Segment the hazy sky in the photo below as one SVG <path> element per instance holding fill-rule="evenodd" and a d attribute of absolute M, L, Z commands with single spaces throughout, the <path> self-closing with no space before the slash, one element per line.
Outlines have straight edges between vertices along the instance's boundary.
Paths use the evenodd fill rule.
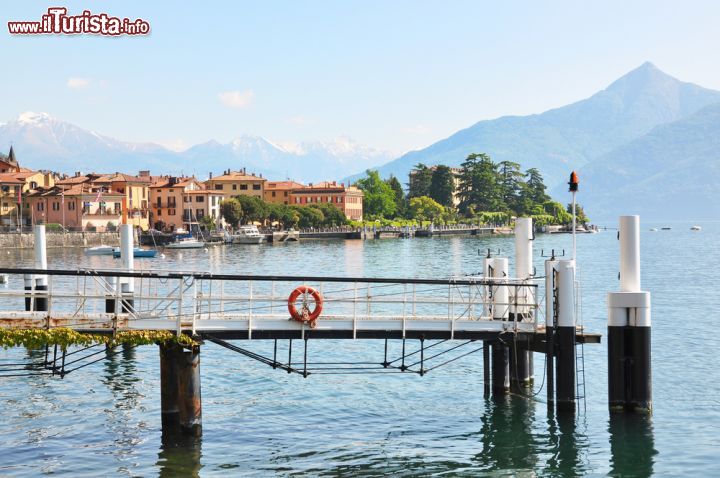
<path fill-rule="evenodd" d="M 86 128 L 124 140 L 153 141 L 178 148 L 213 139 L 226 142 L 243 134 L 256 134 L 278 142 L 328 140 L 344 135 L 374 147 L 400 152 L 424 147 L 480 120 L 504 115 L 536 113 L 587 97 L 647 60 L 675 77 L 720 90 L 720 64 L 718 60 L 720 2 L 601 1 L 596 2 L 560 1 L 341 1 L 169 2 L 124 0 L 115 2 L 5 2 L 2 9 L 0 121 L 7 121 L 26 111 L 41 111 Z M 38 20 L 49 6 L 66 6 L 73 15 L 83 10 L 150 21 L 152 32 L 148 37 L 42 36 L 12 36 L 7 33 L 6 21 Z"/>

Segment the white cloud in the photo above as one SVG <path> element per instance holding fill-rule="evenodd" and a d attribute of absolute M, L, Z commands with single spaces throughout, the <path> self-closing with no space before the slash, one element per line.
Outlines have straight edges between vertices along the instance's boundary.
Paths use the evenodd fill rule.
<path fill-rule="evenodd" d="M 90 80 L 85 78 L 76 77 L 72 77 L 67 80 L 67 86 L 72 89 L 82 89 L 87 88 L 90 84 Z"/>
<path fill-rule="evenodd" d="M 239 91 L 231 91 L 220 93 L 218 96 L 219 100 L 226 106 L 233 108 L 243 108 L 247 106 L 251 103 L 254 98 L 254 92 L 251 90 Z"/>

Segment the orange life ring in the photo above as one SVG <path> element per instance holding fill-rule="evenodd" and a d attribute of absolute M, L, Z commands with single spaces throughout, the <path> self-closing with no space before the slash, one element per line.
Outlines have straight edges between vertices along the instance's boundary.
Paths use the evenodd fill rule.
<path fill-rule="evenodd" d="M 288 299 L 288 310 L 292 319 L 302 322 L 308 322 L 313 329 L 315 327 L 317 318 L 320 316 L 323 306 L 323 298 L 319 291 L 309 286 L 300 286 L 293 290 Z M 300 311 L 299 312 L 296 306 L 296 302 L 302 293 L 306 295 Z M 311 312 L 308 306 L 307 299 L 308 295 L 312 297 L 315 303 L 315 306 Z"/>

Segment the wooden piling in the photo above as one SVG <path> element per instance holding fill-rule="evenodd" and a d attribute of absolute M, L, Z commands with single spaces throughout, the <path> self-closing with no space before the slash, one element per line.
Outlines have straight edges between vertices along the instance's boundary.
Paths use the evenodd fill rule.
<path fill-rule="evenodd" d="M 161 392 L 161 408 L 163 432 L 180 432 L 187 435 L 198 436 L 202 435 L 202 416 L 200 370 L 200 349 L 197 345 L 188 350 L 176 344 L 160 346 Z"/>

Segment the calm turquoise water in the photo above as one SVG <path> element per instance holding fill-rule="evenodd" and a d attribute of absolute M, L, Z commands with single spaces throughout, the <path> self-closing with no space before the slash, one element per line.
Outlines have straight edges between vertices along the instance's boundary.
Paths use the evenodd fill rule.
<path fill-rule="evenodd" d="M 587 403 L 574 419 L 549 415 L 541 386 L 543 357 L 536 354 L 536 400 L 513 397 L 498 402 L 482 397 L 482 355 L 472 355 L 427 375 L 354 375 L 301 377 L 277 371 L 209 343 L 202 348 L 203 438 L 196 440 L 163 440 L 160 431 L 158 351 L 153 345 L 129 350 L 60 379 L 55 377 L 0 378 L 0 405 L 4 411 L 0 429 L 0 476 L 34 476 L 42 474 L 148 476 L 391 475 L 402 476 L 562 476 L 585 475 L 643 476 L 720 476 L 720 393 L 714 308 L 720 284 L 720 224 L 703 224 L 703 232 L 689 232 L 689 224 L 672 224 L 673 231 L 642 232 L 643 287 L 653 293 L 653 377 L 655 410 L 652 417 L 610 416 L 607 409 L 606 344 L 585 347 Z M 277 246 L 236 246 L 204 251 L 183 251 L 151 263 L 154 267 L 208 270 L 230 273 L 267 273 L 441 278 L 481 270 L 478 249 L 494 248 L 512 256 L 512 238 L 439 238 L 431 239 L 300 243 Z M 606 333 L 605 293 L 617 289 L 618 247 L 614 231 L 578 237 L 578 256 L 583 292 L 583 321 L 590 331 Z M 382 341 L 319 341 L 311 344 L 311 355 L 317 360 L 377 360 L 382 357 Z M 116 266 L 111 258 L 87 258 L 79 250 L 49 250 L 50 267 Z M 538 236 L 535 245 L 536 266 L 542 271 L 541 249 L 570 249 L 570 236 Z M 2 266 L 30 265 L 32 251 L 13 251 L 0 257 Z M 29 351 L 17 349 L 0 352 L 2 362 L 28 358 Z M 271 354 L 271 342 L 256 342 L 252 347 Z M 643 224 L 644 231 L 663 224 Z"/>

